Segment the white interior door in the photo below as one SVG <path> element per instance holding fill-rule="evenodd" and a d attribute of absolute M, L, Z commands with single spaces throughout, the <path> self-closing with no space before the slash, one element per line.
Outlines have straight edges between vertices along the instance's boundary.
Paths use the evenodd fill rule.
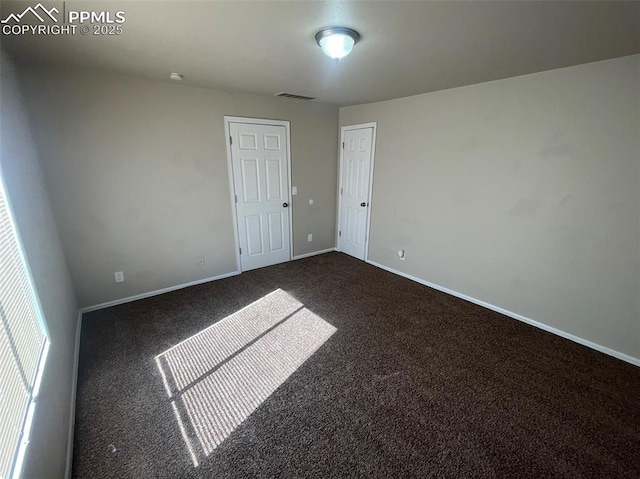
<path fill-rule="evenodd" d="M 341 166 L 340 203 L 340 218 L 338 242 L 338 250 L 363 260 L 365 259 L 368 230 L 368 220 L 370 178 L 372 165 L 373 139 L 374 127 L 347 129 L 343 130 Z"/>
<path fill-rule="evenodd" d="M 231 148 L 233 177 L 241 267 L 242 271 L 258 268 L 291 260 L 290 215 L 289 183 L 288 178 L 289 165 L 287 132 L 284 126 L 244 123 L 230 123 Z"/>

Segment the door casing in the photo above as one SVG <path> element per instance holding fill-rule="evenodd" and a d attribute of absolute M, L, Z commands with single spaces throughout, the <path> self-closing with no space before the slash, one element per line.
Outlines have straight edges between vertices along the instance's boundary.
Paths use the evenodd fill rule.
<path fill-rule="evenodd" d="M 293 208 L 291 190 L 292 181 L 291 176 L 291 167 L 292 159 L 291 155 L 290 122 L 283 120 L 259 119 L 255 118 L 231 116 L 224 116 L 225 136 L 225 140 L 227 156 L 227 164 L 230 194 L 230 202 L 233 224 L 233 228 L 237 271 L 241 273 L 242 269 L 240 254 L 240 247 L 236 207 L 235 202 L 235 190 L 234 183 L 232 154 L 230 138 L 230 123 L 237 123 L 280 126 L 285 127 L 287 139 L 286 144 L 286 150 L 288 159 L 287 166 L 287 172 L 289 187 L 287 195 L 289 206 L 288 210 L 289 220 L 290 260 L 293 260 Z"/>
<path fill-rule="evenodd" d="M 338 182 L 337 188 L 338 202 L 338 211 L 336 229 L 336 250 L 340 252 L 340 240 L 339 233 L 342 222 L 342 195 L 340 189 L 343 181 L 344 151 L 345 131 L 354 130 L 369 128 L 373 128 L 371 151 L 371 162 L 369 174 L 368 195 L 367 201 L 369 205 L 367 209 L 367 216 L 365 228 L 365 254 L 364 261 L 367 262 L 369 254 L 370 226 L 371 219 L 373 186 L 374 173 L 375 153 L 377 133 L 377 122 L 372 122 L 368 123 L 351 125 L 341 127 L 340 148 L 340 160 Z"/>

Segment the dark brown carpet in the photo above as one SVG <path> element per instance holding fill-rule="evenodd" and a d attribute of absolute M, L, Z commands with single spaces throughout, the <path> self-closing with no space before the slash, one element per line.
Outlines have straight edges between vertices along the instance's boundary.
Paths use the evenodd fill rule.
<path fill-rule="evenodd" d="M 83 322 L 78 389 L 73 471 L 75 478 L 345 478 L 350 477 L 535 478 L 640 478 L 640 369 L 483 308 L 420 285 L 336 252 L 323 255 L 257 270 L 234 277 L 87 314 Z M 280 287 L 338 330 L 206 458 L 201 453 L 198 467 L 194 467 L 153 357 Z M 186 424 L 186 435 L 193 438 L 192 426 Z"/>

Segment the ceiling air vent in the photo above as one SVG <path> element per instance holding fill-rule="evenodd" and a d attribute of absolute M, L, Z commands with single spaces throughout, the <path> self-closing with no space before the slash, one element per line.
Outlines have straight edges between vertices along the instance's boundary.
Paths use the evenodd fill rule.
<path fill-rule="evenodd" d="M 316 98 L 305 96 L 299 95 L 283 92 L 281 92 L 276 94 L 273 96 L 290 98 L 302 100 L 313 100 Z"/>

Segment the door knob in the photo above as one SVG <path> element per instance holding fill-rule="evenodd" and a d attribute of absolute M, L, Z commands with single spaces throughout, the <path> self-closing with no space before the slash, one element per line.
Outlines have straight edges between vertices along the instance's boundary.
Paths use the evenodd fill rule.
<path fill-rule="evenodd" d="M 362 207 L 366 207 L 366 203 L 364 202 L 363 202 L 359 205 Z"/>
<path fill-rule="evenodd" d="M 284 202 L 282 206 L 286 208 L 288 207 L 288 203 L 286 202 Z"/>

